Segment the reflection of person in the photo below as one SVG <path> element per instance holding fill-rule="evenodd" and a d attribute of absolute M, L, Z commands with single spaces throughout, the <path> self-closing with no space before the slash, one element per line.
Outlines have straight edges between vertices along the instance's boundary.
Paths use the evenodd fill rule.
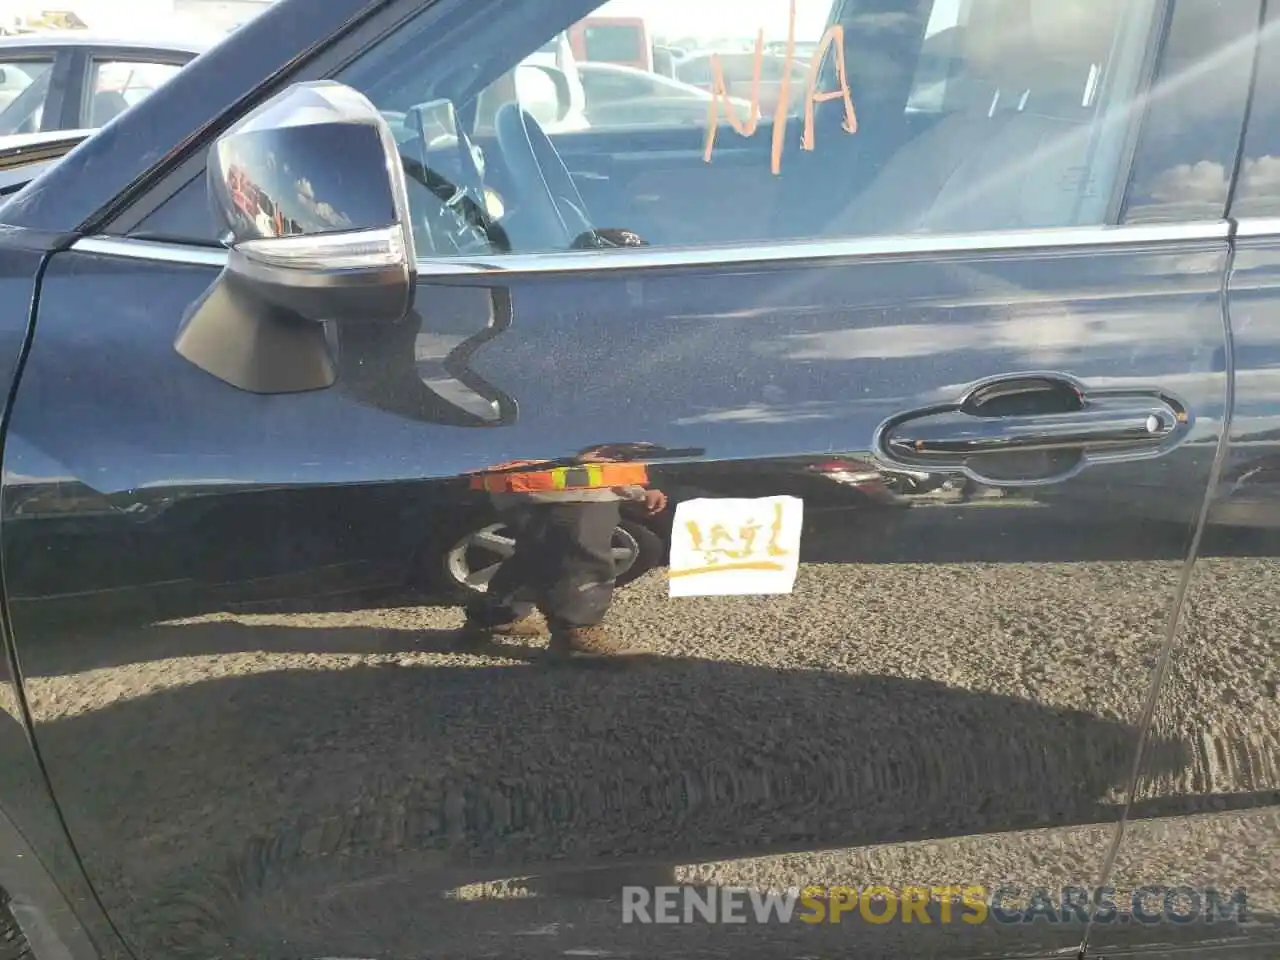
<path fill-rule="evenodd" d="M 473 478 L 472 488 L 486 490 L 514 530 L 515 551 L 490 581 L 487 593 L 468 607 L 462 638 L 465 644 L 480 645 L 497 636 L 539 636 L 542 632 L 531 618 L 535 610 L 543 615 L 549 629 L 551 651 L 564 655 L 617 655 L 637 652 L 601 627 L 612 598 L 615 574 L 612 543 L 623 500 L 641 503 L 650 515 L 666 509 L 667 497 L 660 491 L 647 489 L 647 471 L 643 464 L 624 462 L 635 445 L 600 445 L 580 452 L 570 465 L 530 470 L 548 461 L 516 461 L 492 467 Z"/>

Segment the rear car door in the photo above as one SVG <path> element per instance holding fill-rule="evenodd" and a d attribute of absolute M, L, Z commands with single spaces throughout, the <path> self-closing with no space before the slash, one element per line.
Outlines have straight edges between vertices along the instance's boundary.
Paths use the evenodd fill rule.
<path fill-rule="evenodd" d="M 391 122 L 407 169 L 420 257 L 412 323 L 336 329 L 337 382 L 309 393 L 240 390 L 177 354 L 174 337 L 227 261 L 206 203 L 203 167 L 211 137 L 247 109 L 238 102 L 104 206 L 92 232 L 50 256 L 5 442 L 3 544 L 8 611 L 35 741 L 90 881 L 133 950 L 251 956 L 726 954 L 1051 954 L 1079 948 L 1086 935 L 1081 893 L 1106 879 L 1227 417 L 1225 182 L 1188 197 L 1169 161 L 1235 160 L 1249 73 L 1222 72 L 1210 123 L 1197 125 L 1154 91 L 1218 42 L 1187 3 L 977 0 L 937 17 L 962 29 L 936 114 L 907 109 L 934 4 L 904 0 L 812 5 L 797 42 L 840 26 L 845 77 L 830 54 L 815 77 L 826 98 L 779 130 L 780 165 L 767 123 L 748 137 L 723 124 L 709 158 L 668 145 L 707 139 L 708 130 L 591 129 L 552 136 L 559 155 L 476 130 L 492 224 L 459 223 L 435 193 L 476 155 L 416 141 L 410 118 L 423 104 L 464 131 L 482 93 L 496 99 L 524 59 L 599 4 L 392 3 L 277 80 L 331 76 L 363 93 Z M 504 553 L 511 537 L 465 477 L 509 460 L 564 458 L 602 444 L 638 444 L 669 509 L 615 535 L 620 561 L 634 561 L 655 536 L 663 556 L 688 557 L 712 501 L 782 495 L 804 502 L 798 579 L 780 595 L 746 585 L 672 589 L 686 568 L 652 570 L 615 594 L 607 629 L 652 657 L 624 670 L 549 665 L 533 641 L 477 653 L 454 646 L 474 548 Z M 668 884 L 771 890 L 822 887 L 803 922 L 710 923 L 654 889 Z M 285 1 L 115 125 L 110 137 L 173 126 L 161 118 L 302 5 Z M 585 161 L 674 170 L 654 196 L 564 177 Z M 3 214 L 53 217 L 49 190 L 87 169 L 93 141 Z M 709 0 L 652 1 L 650 32 L 676 34 L 698 5 L 708 37 L 718 23 Z M 1159 773 L 1175 779 L 1194 761 L 1193 732 L 1149 742 Z M 341 214 L 344 193 L 295 179 L 290 204 Z M 749 528 L 700 543 L 757 562 Z M 791 13 L 780 1 L 762 24 L 786 40 Z M 226 347 L 252 357 L 260 345 L 229 334 Z"/>
<path fill-rule="evenodd" d="M 1183 911 L 1199 913 L 1197 924 L 1100 924 L 1090 941 L 1098 955 L 1177 942 L 1204 950 L 1228 940 L 1242 951 L 1275 952 L 1278 888 L 1275 866 L 1280 758 L 1275 732 L 1280 726 L 1276 674 L 1280 642 L 1274 619 L 1276 557 L 1280 554 L 1280 500 L 1277 419 L 1278 254 L 1280 240 L 1280 4 L 1268 2 L 1263 20 L 1244 5 L 1220 4 L 1202 30 L 1215 32 L 1225 41 L 1218 57 L 1183 51 L 1183 86 L 1199 88 L 1206 78 L 1214 86 L 1256 55 L 1256 75 L 1230 209 L 1236 235 L 1227 298 L 1234 374 L 1231 425 L 1210 500 L 1207 521 L 1177 632 L 1170 636 L 1164 680 L 1151 706 L 1153 739 L 1199 741 L 1188 766 L 1171 777 L 1151 755 L 1138 768 L 1131 819 L 1116 855 L 1112 883 L 1132 890 L 1148 884 L 1181 887 L 1173 897 Z M 1217 198 L 1232 180 L 1231 155 L 1204 152 L 1194 165 L 1161 163 L 1168 185 L 1181 179 L 1184 204 L 1207 194 Z M 1207 130 L 1213 98 L 1188 97 L 1180 108 L 1193 125 Z M 1158 905 L 1158 890 L 1147 901 Z"/>

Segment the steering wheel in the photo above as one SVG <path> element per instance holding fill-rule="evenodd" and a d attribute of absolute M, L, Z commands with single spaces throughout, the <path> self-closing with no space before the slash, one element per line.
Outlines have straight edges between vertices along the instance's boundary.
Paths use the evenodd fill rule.
<path fill-rule="evenodd" d="M 520 229 L 510 231 L 517 236 L 517 247 L 531 246 L 535 249 L 568 249 L 579 235 L 592 229 L 591 220 L 584 201 L 562 159 L 536 119 L 516 102 L 509 102 L 498 110 L 495 117 L 496 139 L 508 172 L 515 185 L 521 205 Z"/>
<path fill-rule="evenodd" d="M 414 213 L 415 238 L 421 248 L 438 255 L 481 254 L 511 249 L 505 233 L 488 214 L 484 181 L 483 157 L 459 123 L 445 125 L 452 128 L 452 135 L 456 157 L 456 169 L 447 176 L 432 168 L 431 150 L 436 140 L 429 140 L 423 108 L 446 105 L 451 113 L 453 105 L 447 101 L 434 101 L 411 108 L 403 125 L 410 136 L 399 142 L 398 146 L 406 176 L 428 190 L 437 202 L 418 206 Z"/>

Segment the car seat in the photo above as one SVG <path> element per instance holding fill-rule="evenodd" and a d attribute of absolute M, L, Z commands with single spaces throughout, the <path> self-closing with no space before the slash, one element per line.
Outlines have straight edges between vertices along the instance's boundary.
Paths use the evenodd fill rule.
<path fill-rule="evenodd" d="M 1086 192 L 1108 188 L 1108 184 L 1094 184 L 1088 167 L 1094 141 L 1097 91 L 1103 70 L 1108 64 L 1124 0 L 973 0 L 969 20 L 959 39 L 964 64 L 963 103 L 895 153 L 873 179 L 840 214 L 839 233 L 858 235 L 952 232 L 1061 226 L 1077 223 L 1079 202 Z M 948 90 L 949 107 L 957 98 Z"/>
<path fill-rule="evenodd" d="M 92 129 L 100 128 L 128 109 L 129 103 L 119 91 L 108 90 L 98 92 L 94 95 L 91 105 L 91 111 L 90 124 Z"/>

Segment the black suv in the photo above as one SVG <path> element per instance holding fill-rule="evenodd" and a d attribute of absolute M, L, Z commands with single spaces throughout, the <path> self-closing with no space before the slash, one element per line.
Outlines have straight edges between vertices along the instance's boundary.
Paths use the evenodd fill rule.
<path fill-rule="evenodd" d="M 4 387 L 0 521 L 0 957 L 640 957 L 1273 955 L 1280 947 L 1280 618 L 1275 597 L 1280 500 L 1270 474 L 1280 448 L 1280 198 L 1280 1 L 1243 0 L 755 0 L 726 21 L 724 0 L 281 0 L 84 141 L 0 157 L 0 378 Z M 635 125 L 578 122 L 568 77 L 538 50 L 610 26 L 691 49 L 767 49 L 795 63 L 777 96 L 741 80 L 707 107 Z M 476 610 L 525 598 L 546 615 L 473 645 Z M 635 657 L 554 657 L 556 638 L 587 630 Z M 576 591 L 606 600 L 597 618 L 565 627 Z M 486 590 L 516 554 L 527 582 Z"/>

